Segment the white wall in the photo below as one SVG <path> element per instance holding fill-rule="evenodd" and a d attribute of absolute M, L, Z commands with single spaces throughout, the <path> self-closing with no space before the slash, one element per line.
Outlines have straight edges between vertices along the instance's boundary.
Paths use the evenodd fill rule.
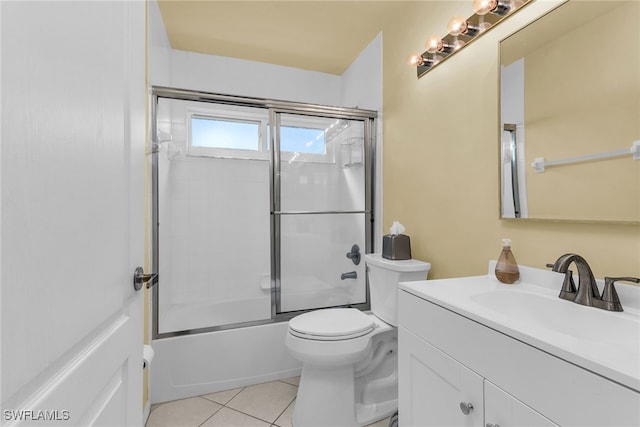
<path fill-rule="evenodd" d="M 347 107 L 355 107 L 365 109 L 375 110 L 381 112 L 382 106 L 382 33 L 379 33 L 360 54 L 343 74 L 341 77 L 342 82 L 341 93 L 341 105 Z"/>
<path fill-rule="evenodd" d="M 171 53 L 171 46 L 163 23 L 158 4 L 156 0 L 150 0 L 148 3 L 148 79 L 149 85 L 164 86 L 170 86 L 171 82 L 170 77 L 171 61 L 170 63 Z"/>
<path fill-rule="evenodd" d="M 382 33 L 379 33 L 361 53 L 358 57 L 342 75 L 341 103 L 344 107 L 356 107 L 378 111 L 376 135 L 375 166 L 375 192 L 373 209 L 375 214 L 374 253 L 381 251 L 383 230 L 382 225 L 382 149 L 383 145 L 382 134 L 382 114 L 383 110 L 382 81 Z"/>

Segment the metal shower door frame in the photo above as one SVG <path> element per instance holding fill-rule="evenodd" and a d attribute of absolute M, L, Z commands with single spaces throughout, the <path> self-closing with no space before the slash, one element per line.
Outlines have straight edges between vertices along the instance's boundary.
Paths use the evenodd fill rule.
<path fill-rule="evenodd" d="M 158 165 L 157 110 L 159 99 L 168 99 L 203 102 L 261 108 L 269 110 L 270 142 L 271 152 L 269 161 L 271 265 L 271 318 L 269 319 L 214 326 L 181 331 L 159 333 L 159 287 L 162 281 L 161 276 L 152 290 L 152 339 L 157 339 L 260 325 L 286 321 L 306 310 L 287 312 L 281 312 L 280 237 L 281 226 L 280 222 L 282 215 L 299 214 L 365 214 L 365 254 L 373 251 L 374 225 L 375 141 L 377 112 L 372 110 L 336 107 L 259 98 L 243 97 L 158 86 L 152 86 L 150 92 L 150 106 L 151 118 L 150 129 L 152 144 L 151 184 L 152 256 L 151 271 L 159 271 L 159 196 Z M 280 175 L 280 143 L 279 120 L 280 114 L 291 114 L 340 119 L 362 121 L 364 125 L 365 209 L 361 211 L 281 212 Z M 368 277 L 365 283 L 366 299 L 364 303 L 348 305 L 366 311 L 370 308 Z"/>

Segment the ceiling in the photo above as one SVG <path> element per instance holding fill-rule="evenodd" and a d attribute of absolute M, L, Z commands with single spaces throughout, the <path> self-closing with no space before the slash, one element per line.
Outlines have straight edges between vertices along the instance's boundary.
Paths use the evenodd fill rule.
<path fill-rule="evenodd" d="M 315 1 L 308 0 L 286 1 L 279 0 L 267 1 L 169 0 L 158 0 L 159 6 L 172 48 L 207 54 L 239 58 L 339 75 L 343 73 L 359 54 L 375 37 L 382 29 L 384 21 L 403 6 L 399 1 Z"/>

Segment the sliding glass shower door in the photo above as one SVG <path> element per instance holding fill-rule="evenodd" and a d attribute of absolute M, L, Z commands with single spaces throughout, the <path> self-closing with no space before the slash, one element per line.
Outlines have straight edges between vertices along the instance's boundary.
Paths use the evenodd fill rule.
<path fill-rule="evenodd" d="M 366 303 L 366 276 L 362 256 L 369 247 L 367 240 L 367 222 L 371 220 L 371 212 L 367 205 L 366 176 L 365 160 L 367 153 L 365 141 L 365 121 L 277 112 L 272 112 L 272 123 L 274 146 L 274 163 L 276 171 L 274 182 L 273 229 L 279 237 L 275 250 L 279 264 L 274 266 L 277 294 L 277 312 L 281 313 L 316 308 Z"/>
<path fill-rule="evenodd" d="M 153 291 L 153 339 L 246 326 L 285 320 L 302 310 L 345 305 L 368 309 L 366 274 L 362 255 L 371 250 L 373 232 L 372 195 L 372 146 L 373 112 L 244 98 L 154 87 L 152 105 L 154 146 L 153 159 L 153 270 L 159 273 L 159 280 Z"/>

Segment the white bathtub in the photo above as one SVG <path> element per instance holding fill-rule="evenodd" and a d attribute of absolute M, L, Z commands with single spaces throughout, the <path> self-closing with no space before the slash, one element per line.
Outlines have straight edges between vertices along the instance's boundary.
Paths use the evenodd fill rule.
<path fill-rule="evenodd" d="M 301 363 L 290 356 L 285 346 L 285 338 L 289 322 L 271 324 L 168 338 L 152 341 L 155 357 L 150 366 L 150 403 L 157 403 L 225 390 L 300 375 Z"/>
<path fill-rule="evenodd" d="M 288 322 L 270 324 L 166 338 L 151 341 L 156 355 L 150 367 L 150 403 L 157 403 L 300 375 L 302 364 L 291 356 L 284 345 Z M 162 311 L 160 318 L 160 332 L 170 332 L 267 319 L 271 318 L 270 289 L 265 287 L 263 296 L 250 299 L 172 306 Z M 309 276 L 300 276 L 290 281 L 296 287 L 282 289 L 283 308 L 288 311 L 356 302 L 363 296 L 354 296 L 353 289 L 354 283 L 349 281 L 340 282 L 336 287 Z"/>

